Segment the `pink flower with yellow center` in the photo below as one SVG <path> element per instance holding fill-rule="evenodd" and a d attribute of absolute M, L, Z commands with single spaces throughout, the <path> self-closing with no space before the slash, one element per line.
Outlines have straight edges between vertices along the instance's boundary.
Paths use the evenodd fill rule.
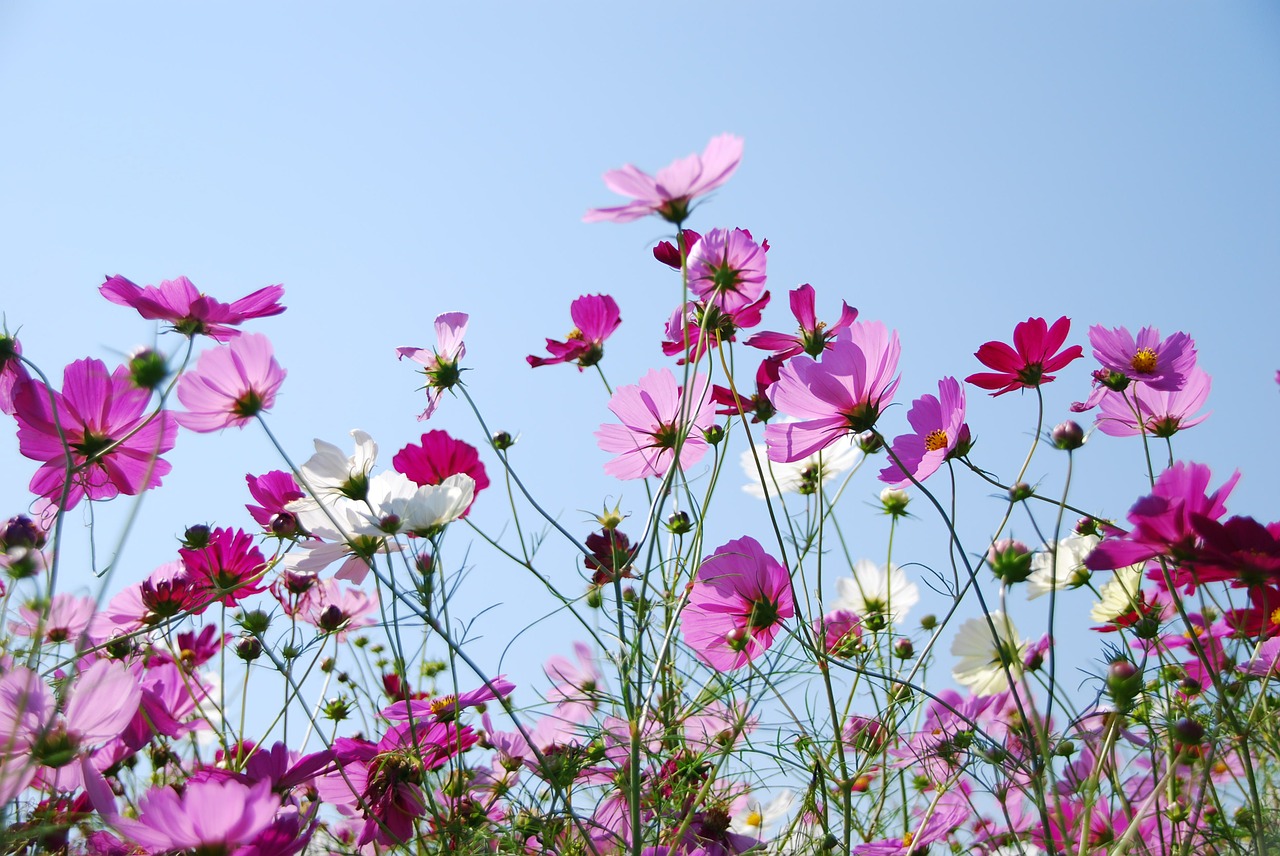
<path fill-rule="evenodd" d="M 915 400 L 908 414 L 908 421 L 916 432 L 895 437 L 891 447 L 894 460 L 880 472 L 879 478 L 897 489 L 916 481 L 922 481 L 937 471 L 943 462 L 950 458 L 966 455 L 971 443 L 970 431 L 965 420 L 965 397 L 963 387 L 953 377 L 946 377 L 939 382 L 939 393 L 937 397 L 927 394 Z"/>

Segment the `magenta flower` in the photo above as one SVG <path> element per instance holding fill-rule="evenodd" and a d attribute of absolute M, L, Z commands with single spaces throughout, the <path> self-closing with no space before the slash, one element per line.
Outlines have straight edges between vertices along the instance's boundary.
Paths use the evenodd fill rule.
<path fill-rule="evenodd" d="M 702 301 L 689 302 L 674 309 L 665 327 L 665 338 L 662 344 L 663 353 L 668 356 L 681 355 L 677 363 L 682 365 L 690 359 L 695 361 L 710 350 L 725 342 L 736 341 L 736 335 L 739 330 L 756 326 L 760 323 L 763 311 L 770 299 L 770 293 L 766 290 L 758 299 L 731 312 L 726 312 L 714 303 Z"/>
<path fill-rule="evenodd" d="M 1280 677 L 1280 637 L 1272 637 L 1259 645 L 1249 662 L 1237 666 L 1238 671 L 1261 677 L 1276 678 Z"/>
<path fill-rule="evenodd" d="M 444 430 L 434 430 L 421 435 L 420 445 L 408 444 L 393 457 L 392 464 L 394 469 L 407 477 L 420 487 L 443 484 L 451 475 L 464 474 L 470 476 L 474 482 L 473 499 L 461 516 L 465 517 L 479 492 L 491 484 L 476 447 L 454 438 Z"/>
<path fill-rule="evenodd" d="M 603 356 L 603 343 L 617 328 L 621 322 L 620 312 L 616 301 L 608 295 L 583 295 L 572 302 L 570 313 L 575 326 L 563 342 L 546 338 L 546 348 L 552 356 L 547 358 L 530 355 L 526 358 L 531 367 L 574 361 L 581 372 L 586 367 L 596 365 Z"/>
<path fill-rule="evenodd" d="M 112 825 L 127 838 L 153 853 L 193 850 L 198 853 L 230 853 L 240 845 L 247 844 L 270 826 L 281 803 L 281 798 L 271 791 L 271 781 L 264 779 L 250 786 L 233 779 L 188 780 L 181 795 L 171 787 L 155 787 L 142 798 L 137 819 L 128 818 L 96 806 Z"/>
<path fill-rule="evenodd" d="M 177 396 L 188 412 L 175 414 L 175 418 L 183 426 L 196 432 L 209 432 L 230 427 L 241 427 L 255 415 L 273 406 L 276 394 L 286 375 L 275 359 L 269 338 L 261 334 L 246 334 L 232 339 L 231 344 L 206 351 L 200 355 L 196 369 L 184 374 L 177 383 Z"/>
<path fill-rule="evenodd" d="M 233 606 L 241 599 L 266 589 L 263 579 L 266 563 L 261 551 L 254 545 L 251 536 L 239 529 L 216 528 L 209 535 L 207 544 L 201 547 L 184 547 L 179 552 L 185 569 L 195 583 L 204 589 L 209 599 L 220 599 L 224 605 Z"/>
<path fill-rule="evenodd" d="M 777 560 L 767 554 L 756 540 L 748 536 L 727 543 L 702 561 L 691 589 L 682 620 L 683 633 L 692 650 L 703 662 L 722 673 L 742 667 L 770 648 L 784 620 L 795 614 L 789 573 Z"/>
<path fill-rule="evenodd" d="M 458 363 L 466 353 L 464 340 L 469 318 L 467 314 L 459 312 L 451 312 L 438 315 L 434 321 L 438 344 L 434 350 L 410 347 L 396 348 L 400 359 L 407 357 L 425 367 L 427 402 L 426 410 L 418 417 L 420 422 L 430 418 L 438 404 L 441 393 L 460 382 L 461 375 Z"/>
<path fill-rule="evenodd" d="M 653 177 L 628 164 L 620 169 L 605 172 L 604 179 L 607 188 L 621 195 L 632 197 L 632 201 L 624 205 L 608 208 L 590 209 L 583 218 L 585 222 L 611 221 L 621 223 L 630 222 L 652 213 L 678 225 L 688 217 L 690 201 L 696 197 L 707 193 L 723 184 L 738 167 L 742 155 L 743 140 L 730 134 L 723 134 L 712 139 L 701 155 L 690 155 L 663 168 Z"/>
<path fill-rule="evenodd" d="M 712 388 L 712 400 L 722 407 L 716 411 L 718 415 L 738 416 L 740 411 L 744 414 L 751 414 L 752 423 L 768 421 L 775 413 L 773 406 L 768 397 L 768 390 L 778 379 L 783 360 L 771 355 L 762 360 L 755 377 L 756 387 L 754 392 L 738 387 L 736 397 L 733 389 L 717 385 Z"/>
<path fill-rule="evenodd" d="M 1190 371 L 1196 362 L 1196 352 L 1193 339 L 1185 333 L 1177 332 L 1162 340 L 1156 327 L 1141 328 L 1136 338 L 1124 327 L 1108 330 L 1096 324 L 1088 330 L 1094 356 L 1104 368 L 1134 381 L 1141 381 L 1152 389 L 1170 391 L 1182 388 Z"/>
<path fill-rule="evenodd" d="M 842 301 L 841 318 L 831 327 L 816 319 L 815 290 L 807 282 L 790 292 L 790 306 L 799 326 L 797 333 L 762 332 L 754 335 L 745 342 L 747 346 L 773 351 L 772 357 L 781 360 L 803 353 L 817 359 L 829 348 L 839 331 L 849 328 L 856 320 L 858 311 Z"/>
<path fill-rule="evenodd" d="M 681 390 L 669 369 L 650 370 L 637 384 L 620 387 L 611 398 L 608 406 L 622 424 L 602 424 L 595 433 L 600 449 L 618 455 L 605 465 L 605 472 L 620 479 L 663 477 L 674 464 L 683 470 L 700 461 L 708 446 L 701 433 L 714 424 L 714 407 L 706 377 L 697 374 L 692 380 L 692 390 Z M 688 394 L 695 396 L 687 405 L 684 400 Z M 686 414 L 689 422 L 681 423 L 682 414 Z"/>
<path fill-rule="evenodd" d="M 259 505 L 245 504 L 253 519 L 268 532 L 279 537 L 289 537 L 299 533 L 300 527 L 295 514 L 285 508 L 288 504 L 305 496 L 291 473 L 277 470 L 258 476 L 246 475 L 246 481 L 252 497 Z"/>
<path fill-rule="evenodd" d="M 17 338 L 6 333 L 0 333 L 0 413 L 14 415 L 13 399 L 16 388 L 29 379 L 29 373 L 20 358 L 22 351 L 21 345 Z"/>
<path fill-rule="evenodd" d="M 1050 328 L 1044 319 L 1033 317 L 1014 326 L 1013 346 L 997 341 L 990 341 L 982 345 L 975 354 L 979 361 L 995 371 L 970 375 L 964 380 L 984 389 L 993 390 L 992 397 L 1017 389 L 1035 388 L 1056 378 L 1053 374 L 1084 354 L 1080 345 L 1074 345 L 1059 352 L 1070 330 L 1070 318 L 1060 317 Z"/>
<path fill-rule="evenodd" d="M 900 350 L 898 336 L 879 322 L 855 323 L 838 335 L 820 363 L 806 356 L 796 356 L 781 368 L 778 381 L 770 388 L 770 400 L 778 411 L 796 417 L 796 422 L 766 425 L 765 436 L 770 459 L 779 462 L 790 462 L 805 458 L 850 433 L 860 433 L 873 427 L 883 408 L 892 398 L 898 384 L 896 373 Z"/>
<path fill-rule="evenodd" d="M 937 471 L 945 460 L 967 454 L 971 441 L 969 429 L 965 421 L 965 397 L 963 387 L 952 376 L 940 380 L 938 397 L 928 394 L 914 400 L 907 419 L 916 433 L 897 436 L 892 443 L 893 460 L 879 473 L 879 478 L 895 488 L 901 488 L 912 483 L 912 477 L 917 481 L 922 481 Z"/>
<path fill-rule="evenodd" d="M 814 620 L 813 627 L 819 651 L 829 656 L 843 658 L 850 656 L 854 653 L 860 643 L 862 635 L 861 617 L 850 610 L 841 608 L 830 612 Z"/>
<path fill-rule="evenodd" d="M 689 287 L 703 302 L 713 304 L 727 314 L 732 315 L 758 300 L 762 292 L 766 278 L 766 254 L 769 248 L 768 241 L 757 244 L 748 230 L 736 228 L 731 231 L 723 229 L 715 229 L 704 235 L 692 248 L 687 258 Z"/>
<path fill-rule="evenodd" d="M 150 416 L 145 415 L 151 391 L 138 389 L 130 382 L 128 368 L 120 367 L 110 375 L 101 360 L 83 359 L 70 364 L 64 371 L 63 393 L 51 390 L 37 379 L 20 385 L 14 399 L 20 451 L 25 457 L 43 462 L 29 483 L 31 491 L 56 504 L 67 490 L 63 509 L 74 507 L 84 496 L 94 500 L 111 499 L 119 494 L 134 495 L 157 486 L 172 467 L 159 456 L 174 447 L 178 426 L 164 410 Z M 59 425 L 67 440 L 66 448 L 59 437 Z"/>
<path fill-rule="evenodd" d="M 1168 438 L 1180 430 L 1200 424 L 1209 414 L 1194 416 L 1206 403 L 1211 387 L 1211 377 L 1198 366 L 1192 366 L 1186 377 L 1185 386 L 1176 390 L 1156 390 L 1145 384 L 1132 385 L 1128 394 L 1108 390 L 1102 397 L 1096 423 L 1098 430 L 1112 436 L 1133 436 L 1144 432 L 1157 437 Z M 1141 415 L 1141 430 L 1137 413 Z"/>
<path fill-rule="evenodd" d="M 677 271 L 681 270 L 687 261 L 689 249 L 703 237 L 697 232 L 690 229 L 683 229 L 678 232 L 676 245 L 666 240 L 659 242 L 652 251 L 655 259 Z M 684 254 L 682 263 L 681 248 Z"/>
<path fill-rule="evenodd" d="M 110 302 L 136 309 L 143 318 L 170 322 L 178 333 L 189 336 L 202 334 L 223 342 L 240 335 L 233 327 L 253 318 L 273 316 L 286 311 L 278 302 L 285 290 L 282 285 L 268 286 L 229 304 L 224 304 L 199 292 L 185 276 L 153 286 L 140 287 L 124 277 L 118 275 L 108 278 L 99 291 Z"/>

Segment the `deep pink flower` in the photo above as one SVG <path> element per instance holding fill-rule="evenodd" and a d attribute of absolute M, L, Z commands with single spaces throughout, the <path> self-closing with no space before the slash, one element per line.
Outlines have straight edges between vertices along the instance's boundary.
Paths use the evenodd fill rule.
<path fill-rule="evenodd" d="M 758 245 L 748 230 L 737 228 L 731 230 L 714 229 L 702 236 L 692 248 L 687 259 L 689 288 L 701 301 L 714 305 L 727 314 L 734 314 L 760 299 L 766 279 L 766 257 L 769 247 L 768 240 Z"/>
<path fill-rule="evenodd" d="M 624 205 L 608 208 L 590 209 L 584 217 L 584 222 L 631 222 L 653 212 L 678 225 L 688 216 L 690 202 L 696 197 L 707 193 L 723 184 L 739 166 L 743 148 L 743 140 L 730 134 L 723 134 L 712 139 L 701 156 L 695 154 L 679 160 L 658 171 L 656 177 L 652 177 L 629 164 L 619 169 L 606 172 L 603 177 L 607 188 L 621 195 L 632 197 L 632 201 Z"/>
<path fill-rule="evenodd" d="M 681 390 L 670 370 L 650 370 L 637 384 L 624 386 L 615 391 L 608 406 L 622 424 L 602 424 L 595 433 L 600 449 L 618 455 L 605 465 L 605 472 L 620 479 L 630 479 L 665 476 L 673 463 L 684 470 L 698 462 L 708 449 L 702 433 L 715 422 L 708 381 L 701 374 L 692 378 L 692 390 Z M 695 396 L 687 406 L 684 402 L 685 395 Z M 687 414 L 688 424 L 681 424 L 682 414 Z"/>
<path fill-rule="evenodd" d="M 1280 586 L 1280 522 L 1264 525 L 1250 517 L 1235 516 L 1221 523 L 1206 516 L 1193 514 L 1190 519 L 1194 531 L 1201 539 L 1201 545 L 1194 555 L 1186 560 L 1186 564 L 1192 569 L 1197 582 L 1228 581 L 1235 587 Z"/>
<path fill-rule="evenodd" d="M 1209 395 L 1211 384 L 1210 376 L 1198 366 L 1192 366 L 1181 389 L 1173 390 L 1157 390 L 1146 384 L 1135 384 L 1124 392 L 1108 391 L 1102 396 L 1096 421 L 1097 429 L 1111 436 L 1133 436 L 1144 432 L 1157 437 L 1169 437 L 1180 430 L 1200 424 L 1209 414 L 1194 416 L 1204 405 Z M 1140 429 L 1135 407 L 1142 418 L 1142 428 Z"/>
<path fill-rule="evenodd" d="M 459 695 L 445 694 L 429 698 L 399 701 L 382 710 L 381 715 L 391 721 L 412 720 L 443 723 L 455 721 L 460 710 L 481 705 L 500 697 L 507 698 L 516 686 L 503 675 L 497 675 L 485 685 Z"/>
<path fill-rule="evenodd" d="M 275 360 L 270 340 L 263 334 L 245 334 L 232 340 L 228 345 L 205 351 L 200 355 L 196 369 L 183 374 L 177 384 L 177 396 L 188 412 L 175 413 L 176 420 L 186 428 L 199 432 L 209 432 L 229 427 L 241 427 L 255 415 L 273 406 L 276 394 L 287 373 Z"/>
<path fill-rule="evenodd" d="M 964 380 L 984 389 L 997 390 L 991 394 L 997 396 L 1016 389 L 1035 388 L 1056 378 L 1052 375 L 1083 355 L 1082 346 L 1074 345 L 1059 352 L 1070 330 L 1070 318 L 1060 317 L 1050 328 L 1043 318 L 1033 317 L 1014 326 L 1013 346 L 997 341 L 990 341 L 982 345 L 975 354 L 979 361 L 995 371 L 970 375 Z"/>
<path fill-rule="evenodd" d="M 1096 324 L 1088 330 L 1095 358 L 1107 369 L 1135 381 L 1141 381 L 1153 390 L 1181 390 L 1190 371 L 1196 365 L 1196 352 L 1194 342 L 1186 333 L 1176 332 L 1162 341 L 1157 327 L 1141 328 L 1136 338 L 1124 327 L 1108 330 Z"/>
<path fill-rule="evenodd" d="M 912 483 L 911 476 L 917 481 L 922 481 L 934 473 L 946 459 L 966 455 L 972 442 L 965 418 L 965 397 L 963 387 L 952 376 L 940 380 L 938 397 L 927 394 L 915 400 L 908 414 L 908 421 L 916 432 L 897 436 L 890 446 L 897 461 L 892 461 L 879 473 L 879 478 L 895 488 L 901 488 Z"/>
<path fill-rule="evenodd" d="M 152 853 L 193 850 L 199 853 L 230 853 L 239 845 L 248 843 L 270 826 L 281 803 L 280 797 L 271 791 L 271 782 L 265 779 L 249 787 L 234 779 L 216 780 L 189 780 L 181 795 L 171 787 L 154 787 L 142 799 L 136 820 L 98 809 L 119 832 Z"/>
<path fill-rule="evenodd" d="M 192 581 L 180 560 L 161 564 L 142 582 L 129 586 L 111 599 L 107 606 L 94 616 L 89 629 L 90 638 L 99 645 L 117 635 L 132 633 L 145 627 L 150 627 L 185 611 L 200 612 L 207 606 L 210 601 L 203 588 Z"/>
<path fill-rule="evenodd" d="M 782 362 L 775 354 L 763 359 L 756 373 L 754 392 L 738 388 L 736 398 L 733 389 L 717 385 L 713 387 L 711 396 L 713 401 L 722 407 L 715 412 L 719 415 L 737 416 L 740 411 L 745 414 L 751 414 L 752 423 L 767 422 L 775 413 L 774 408 L 768 397 L 768 389 L 778 380 Z"/>
<path fill-rule="evenodd" d="M 607 295 L 583 295 L 574 300 L 570 308 L 570 314 L 575 326 L 563 342 L 546 338 L 546 348 L 552 356 L 547 358 L 530 355 L 526 358 L 531 367 L 535 367 L 572 361 L 576 363 L 580 372 L 586 367 L 596 365 L 603 356 L 603 343 L 617 328 L 621 322 L 619 307 L 612 297 Z"/>
<path fill-rule="evenodd" d="M 162 281 L 159 286 L 138 286 L 122 276 L 117 275 L 106 279 L 99 292 L 111 302 L 136 309 L 143 318 L 170 322 L 178 333 L 189 336 L 202 334 L 223 342 L 240 335 L 233 327 L 253 318 L 273 316 L 286 311 L 278 302 L 285 290 L 282 285 L 268 286 L 229 304 L 224 304 L 199 292 L 185 275 L 171 281 Z"/>
<path fill-rule="evenodd" d="M 299 533 L 300 527 L 295 514 L 287 510 L 288 503 L 303 498 L 304 494 L 291 473 L 277 470 L 258 476 L 246 474 L 246 481 L 252 497 L 259 505 L 246 504 L 246 508 L 257 522 L 269 533 L 282 537 L 289 537 Z"/>
<path fill-rule="evenodd" d="M 0 333 L 0 413 L 11 415 L 15 413 L 13 402 L 15 389 L 29 379 L 30 375 L 20 358 L 22 351 L 21 345 L 17 338 L 6 333 Z"/>
<path fill-rule="evenodd" d="M 661 241 L 654 247 L 653 252 L 655 259 L 678 271 L 682 269 L 682 259 L 681 250 L 668 241 Z M 677 242 L 684 251 L 684 258 L 687 263 L 689 249 L 701 239 L 701 235 L 697 232 L 690 229 L 683 229 L 678 232 Z"/>
<path fill-rule="evenodd" d="M 770 299 L 770 293 L 766 290 L 756 301 L 731 312 L 726 312 L 712 302 L 692 301 L 675 308 L 665 327 L 665 338 L 662 343 L 663 353 L 668 356 L 680 356 L 676 363 L 682 365 L 691 359 L 695 361 L 710 350 L 725 342 L 736 341 L 736 335 L 739 330 L 756 326 L 760 323 L 763 311 Z"/>
<path fill-rule="evenodd" d="M 781 463 L 803 459 L 850 433 L 860 433 L 873 427 L 884 406 L 891 401 L 898 384 L 896 373 L 900 350 L 898 336 L 879 322 L 855 323 L 838 335 L 820 362 L 805 356 L 794 357 L 781 368 L 778 382 L 770 388 L 770 398 L 777 411 L 796 417 L 796 422 L 766 425 L 765 436 L 770 459 Z"/>
<path fill-rule="evenodd" d="M 730 671 L 741 667 L 769 649 L 781 627 L 782 621 L 795 615 L 789 573 L 777 560 L 767 554 L 756 540 L 748 536 L 727 543 L 703 560 L 692 585 L 682 619 L 682 627 L 686 640 L 698 658 L 718 671 Z"/>
<path fill-rule="evenodd" d="M 233 606 L 242 598 L 261 592 L 267 587 L 262 577 L 266 567 L 265 559 L 248 534 L 238 529 L 215 528 L 210 534 L 207 545 L 197 548 L 185 547 L 179 551 L 185 568 L 192 579 L 207 592 L 208 598 L 220 600 L 224 605 Z"/>
<path fill-rule="evenodd" d="M 818 646 L 820 652 L 830 656 L 843 658 L 851 655 L 859 644 L 862 636 L 861 617 L 849 609 L 837 609 L 814 620 L 813 627 Z"/>
<path fill-rule="evenodd" d="M 1193 515 L 1216 520 L 1226 513 L 1225 502 L 1240 477 L 1238 470 L 1213 494 L 1207 494 L 1211 473 L 1208 466 L 1194 463 L 1176 462 L 1157 478 L 1152 494 L 1138 500 L 1128 513 L 1128 519 L 1134 528 L 1123 536 L 1104 539 L 1085 559 L 1085 566 L 1091 570 L 1104 570 L 1124 567 L 1164 555 L 1178 562 L 1195 557 L 1201 539 L 1192 526 Z"/>
<path fill-rule="evenodd" d="M 42 464 L 29 483 L 31 491 L 56 504 L 66 488 L 65 510 L 75 506 L 84 497 L 100 501 L 120 494 L 135 495 L 159 485 L 172 466 L 159 456 L 173 448 L 179 426 L 165 410 L 148 418 L 146 410 L 152 392 L 134 387 L 124 366 L 109 374 L 101 360 L 83 359 L 66 366 L 62 393 L 50 390 L 38 379 L 20 385 L 13 399 L 21 454 Z M 59 437 L 59 426 L 66 436 L 67 448 Z"/>
<path fill-rule="evenodd" d="M 790 307 L 799 325 L 796 333 L 765 332 L 757 333 L 745 342 L 747 346 L 774 351 L 773 357 L 781 361 L 804 352 L 817 360 L 828 349 L 839 331 L 849 328 L 856 320 L 858 311 L 843 301 L 840 319 L 832 326 L 817 320 L 815 292 L 812 286 L 806 283 L 790 291 Z"/>
<path fill-rule="evenodd" d="M 420 422 L 430 418 L 438 405 L 441 393 L 460 382 L 461 374 L 458 364 L 466 352 L 464 340 L 469 318 L 466 313 L 450 312 L 437 316 L 434 323 L 437 336 L 437 344 L 434 350 L 411 347 L 396 348 L 400 359 L 407 357 L 425 367 L 427 402 L 426 410 L 418 417 Z"/>
<path fill-rule="evenodd" d="M 476 447 L 454 438 L 444 430 L 434 430 L 421 435 L 420 444 L 408 444 L 392 458 L 393 468 L 421 487 L 429 485 L 441 485 L 448 477 L 458 474 L 467 474 L 474 482 L 473 499 L 461 516 L 465 517 L 479 492 L 491 485 Z"/>

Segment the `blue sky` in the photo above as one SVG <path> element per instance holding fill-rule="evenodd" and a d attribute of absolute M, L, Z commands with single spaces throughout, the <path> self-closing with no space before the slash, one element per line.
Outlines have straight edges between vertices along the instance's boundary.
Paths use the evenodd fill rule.
<path fill-rule="evenodd" d="M 153 325 L 97 297 L 104 274 L 151 284 L 183 273 L 212 295 L 229 300 L 273 282 L 286 285 L 287 314 L 252 325 L 271 336 L 289 374 L 271 425 L 299 461 L 315 436 L 345 445 L 350 428 L 368 429 L 389 456 L 433 426 L 477 442 L 481 435 L 460 401 L 447 401 L 431 424 L 419 426 L 419 379 L 392 349 L 432 343 L 431 320 L 442 310 L 469 311 L 468 380 L 489 424 L 521 435 L 514 458 L 549 510 L 582 536 L 605 498 L 640 512 L 642 491 L 606 478 L 590 431 L 608 418 L 599 381 L 561 366 L 531 371 L 523 357 L 569 329 L 568 302 L 582 293 L 612 293 L 625 317 L 603 363 L 611 383 L 630 383 L 665 362 L 655 343 L 678 296 L 678 282 L 647 255 L 664 223 L 582 224 L 585 209 L 619 202 L 600 182 L 600 173 L 629 161 L 651 172 L 727 130 L 747 140 L 742 168 L 692 219 L 691 227 L 742 226 L 771 241 L 769 329 L 787 329 L 786 291 L 805 281 L 817 288 L 820 315 L 834 319 L 841 298 L 902 334 L 902 402 L 935 389 L 938 377 L 978 371 L 972 352 L 1031 315 L 1072 316 L 1074 344 L 1092 323 L 1190 332 L 1214 381 L 1210 420 L 1177 440 L 1178 456 L 1245 471 L 1232 511 L 1274 519 L 1277 339 L 1280 269 L 1280 7 L 1267 3 L 691 4 L 657 10 L 634 4 L 505 4 L 145 3 L 77 5 L 19 2 L 0 5 L 0 256 L 0 308 L 32 357 L 52 372 L 86 354 L 110 360 L 155 336 Z M 131 542 L 114 589 L 172 555 L 173 533 L 198 520 L 248 526 L 242 475 L 279 466 L 259 431 L 181 436 L 165 488 L 143 504 L 147 521 Z M 1098 436 L 1081 456 L 1083 498 L 1120 517 L 1144 486 L 1134 443 Z M 1034 410 L 1031 400 L 969 394 L 981 463 L 1005 472 L 1023 455 Z M 477 546 L 471 554 L 475 614 L 498 586 L 512 601 L 476 623 L 496 643 L 524 610 L 517 572 Z M 0 433 L 2 515 L 24 510 L 29 465 L 10 431 Z M 762 507 L 731 484 L 711 545 L 766 525 Z M 1050 425 L 1088 391 L 1084 360 L 1047 391 Z M 993 524 L 999 505 L 979 489 L 967 514 L 976 534 Z M 848 513 L 863 518 L 879 486 L 866 473 Z M 504 521 L 496 487 L 476 519 L 496 532 Z M 919 523 L 921 561 L 936 561 L 937 527 Z M 578 563 L 566 552 L 550 564 L 571 589 Z M 515 656 L 523 669 L 569 647 L 564 644 Z M 867 551 L 882 551 L 883 530 L 867 526 Z M 889 415 L 886 432 L 905 430 L 905 407 Z M 1039 472 L 1047 479 L 1061 462 L 1042 452 Z"/>

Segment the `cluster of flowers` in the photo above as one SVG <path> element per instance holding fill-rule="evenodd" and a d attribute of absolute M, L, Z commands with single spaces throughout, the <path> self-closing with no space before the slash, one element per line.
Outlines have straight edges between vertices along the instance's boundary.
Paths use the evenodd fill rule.
<path fill-rule="evenodd" d="M 611 390 L 595 439 L 613 478 L 648 481 L 651 504 L 634 540 L 621 510 L 606 511 L 580 543 L 526 493 L 527 505 L 580 553 L 584 590 L 568 593 L 542 572 L 513 495 L 514 533 L 476 535 L 548 588 L 551 609 L 569 608 L 591 639 L 545 661 L 549 689 L 517 708 L 514 682 L 479 670 L 448 614 L 458 583 L 445 538 L 490 483 L 478 448 L 435 429 L 400 450 L 382 471 L 374 438 L 355 429 L 353 453 L 321 440 L 302 465 L 246 477 L 255 529 L 190 526 L 176 557 L 108 599 L 57 591 L 66 511 L 160 487 L 181 428 L 205 433 L 265 420 L 286 377 L 267 338 L 239 325 L 284 312 L 280 285 L 223 305 L 181 278 L 145 288 L 113 276 L 101 295 L 172 327 L 185 343 L 173 356 L 142 349 L 113 371 L 91 357 L 71 363 L 55 389 L 8 333 L 0 337 L 0 410 L 15 421 L 20 453 L 35 463 L 31 508 L 0 528 L 6 634 L 0 636 L 0 797 L 10 852 L 238 854 L 444 852 L 699 854 L 853 852 L 867 856 L 912 856 L 948 850 L 989 855 L 1268 852 L 1280 765 L 1274 681 L 1280 677 L 1280 525 L 1226 513 L 1238 472 L 1214 491 L 1208 466 L 1174 460 L 1172 437 L 1202 421 L 1210 385 L 1189 335 L 1092 327 L 1093 390 L 1072 412 L 1094 412 L 1098 432 L 1142 438 L 1152 484 L 1121 524 L 1046 497 L 1023 481 L 1033 456 L 1006 481 L 975 465 L 965 384 L 999 395 L 1041 389 L 1084 355 L 1067 319 L 1030 318 L 974 354 L 986 371 L 941 379 L 907 409 L 908 433 L 881 433 L 900 382 L 898 333 L 843 304 L 835 323 L 819 322 L 811 284 L 789 291 L 795 332 L 752 332 L 765 317 L 768 244 L 743 228 L 685 229 L 698 199 L 735 174 L 743 142 L 725 134 L 652 177 L 631 166 L 606 173 L 606 184 L 632 201 L 585 217 L 625 223 L 655 213 L 677 228 L 652 254 L 681 278 L 659 349 L 675 363 Z M 925 596 L 894 557 L 894 535 L 924 496 L 953 542 L 951 579 L 933 574 L 939 612 L 907 622 Z M 875 454 L 889 550 L 884 566 L 861 558 L 836 575 L 843 492 Z M 979 552 L 963 550 L 954 520 L 926 483 L 944 467 L 1006 491 L 1002 520 Z M 570 304 L 573 332 L 527 363 L 600 367 L 622 311 L 610 295 L 583 295 Z M 738 433 L 747 491 L 765 501 L 772 524 L 707 550 L 715 489 Z M 467 314 L 438 315 L 435 346 L 398 348 L 425 375 L 427 420 L 463 381 Z M 1078 589 L 1094 594 L 1090 615 L 1106 646 L 1083 699 L 1058 682 L 1062 614 Z M 279 679 L 281 701 L 256 738 L 229 702 L 227 664 L 239 660 Z M 1072 533 L 1034 548 L 1004 534 L 1015 509 L 1081 516 Z M 1017 586 L 1051 604 L 1044 634 L 1024 641 L 1007 602 Z M 1088 435 L 1067 420 L 1034 440 L 1075 456 Z M 728 368 L 739 336 L 761 356 L 742 385 Z M 500 432 L 485 443 L 512 476 L 512 437 Z M 954 663 L 946 686 L 930 670 L 946 637 Z M 1157 468 L 1149 452 L 1156 438 L 1169 447 L 1168 465 Z M 200 336 L 214 342 L 187 368 Z"/>

